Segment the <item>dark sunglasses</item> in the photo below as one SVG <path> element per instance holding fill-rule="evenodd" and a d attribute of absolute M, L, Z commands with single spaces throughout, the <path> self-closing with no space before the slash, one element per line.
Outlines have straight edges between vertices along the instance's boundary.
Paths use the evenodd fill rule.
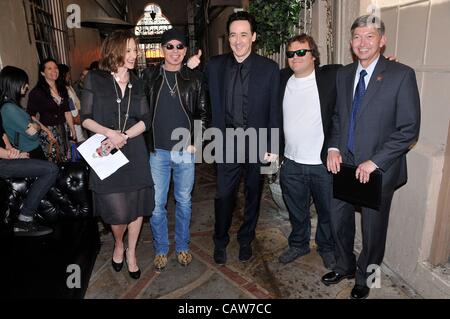
<path fill-rule="evenodd" d="M 175 47 L 174 45 L 169 43 L 169 44 L 164 45 L 164 47 L 168 50 L 173 50 Z M 181 50 L 185 48 L 186 47 L 182 44 L 180 43 L 176 45 L 176 47 L 178 50 Z"/>
<path fill-rule="evenodd" d="M 292 51 L 286 51 L 286 54 L 287 58 L 293 58 L 295 54 L 296 55 L 300 57 L 301 57 L 305 56 L 307 52 L 312 52 L 312 50 L 310 49 L 298 49 L 300 50 Z"/>

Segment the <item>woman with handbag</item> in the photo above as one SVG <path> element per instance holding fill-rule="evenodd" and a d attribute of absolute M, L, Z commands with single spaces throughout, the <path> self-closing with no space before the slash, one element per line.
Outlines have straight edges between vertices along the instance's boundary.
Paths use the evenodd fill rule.
<path fill-rule="evenodd" d="M 68 93 L 66 87 L 61 83 L 57 81 L 59 74 L 58 65 L 54 59 L 49 58 L 45 60 L 40 64 L 39 71 L 39 79 L 37 85 L 30 91 L 27 109 L 28 113 L 32 116 L 39 114 L 39 120 L 43 125 L 40 137 L 40 143 L 47 158 L 53 162 L 65 162 L 70 156 L 70 148 L 69 137 L 76 142 L 76 133 L 71 112 L 70 113 Z"/>
<path fill-rule="evenodd" d="M 27 152 L 31 158 L 46 160 L 46 157 L 40 145 L 38 132 L 41 130 L 41 126 L 37 121 L 33 120 L 30 116 L 20 105 L 20 100 L 27 93 L 29 82 L 28 76 L 25 71 L 19 68 L 11 66 L 5 66 L 0 73 L 0 110 L 3 120 L 3 126 L 7 136 L 5 142 L 22 152 Z"/>

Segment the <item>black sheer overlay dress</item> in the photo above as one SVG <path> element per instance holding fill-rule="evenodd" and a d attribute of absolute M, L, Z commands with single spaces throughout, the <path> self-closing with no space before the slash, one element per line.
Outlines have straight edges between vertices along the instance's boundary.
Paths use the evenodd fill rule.
<path fill-rule="evenodd" d="M 128 139 L 126 144 L 121 150 L 130 162 L 123 166 L 117 171 L 102 181 L 93 170 L 91 170 L 89 185 L 93 192 L 94 210 L 94 215 L 101 217 L 105 223 L 114 225 L 123 224 L 128 224 L 141 216 L 150 216 L 154 208 L 154 190 L 149 163 L 149 156 L 143 134 L 136 137 Z M 81 120 L 91 119 L 104 126 L 116 130 L 121 130 L 124 124 L 128 107 L 128 102 L 130 97 L 129 110 L 129 116 L 126 122 L 124 131 L 141 121 L 145 122 L 146 130 L 150 129 L 151 121 L 149 106 L 145 96 L 143 82 L 130 72 L 130 83 L 132 87 L 127 86 L 124 97 L 111 72 L 98 70 L 88 72 L 81 98 Z M 118 97 L 120 101 L 121 123 L 119 123 L 119 107 L 117 101 Z"/>

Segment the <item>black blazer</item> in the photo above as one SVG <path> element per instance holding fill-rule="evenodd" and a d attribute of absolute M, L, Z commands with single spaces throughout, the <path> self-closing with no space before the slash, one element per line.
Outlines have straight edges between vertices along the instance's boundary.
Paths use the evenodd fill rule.
<path fill-rule="evenodd" d="M 278 101 L 279 81 L 279 67 L 275 62 L 259 55 L 252 53 L 250 57 L 251 61 L 250 78 L 248 92 L 248 119 L 247 127 L 259 129 L 264 128 L 268 128 L 268 146 L 267 150 L 260 150 L 260 152 L 271 152 L 270 146 L 271 142 L 270 128 L 280 128 L 280 122 Z M 232 53 L 212 57 L 207 65 L 205 73 L 211 106 L 211 111 L 212 115 L 211 126 L 225 132 L 225 125 L 226 111 L 225 100 L 227 85 L 225 82 L 225 72 L 229 59 L 233 58 Z M 272 151 L 278 154 L 277 150 Z"/>
<path fill-rule="evenodd" d="M 326 160 L 328 147 L 328 143 L 331 133 L 331 122 L 336 100 L 336 76 L 338 69 L 342 67 L 342 65 L 335 65 L 326 65 L 321 67 L 317 66 L 315 69 L 317 86 L 319 95 L 322 121 L 324 136 L 324 144 L 322 145 L 321 156 L 322 161 L 326 166 Z M 283 125 L 283 103 L 286 86 L 289 79 L 293 74 L 293 71 L 288 67 L 280 71 L 280 88 L 279 101 L 281 113 L 281 121 L 280 144 L 281 154 L 284 154 L 285 143 Z M 302 104 L 302 101 L 297 102 Z"/>
<path fill-rule="evenodd" d="M 420 102 L 415 73 L 413 69 L 403 64 L 387 60 L 384 56 L 380 56 L 369 83 L 364 97 L 356 118 L 355 127 L 355 148 L 354 161 L 358 164 L 371 159 L 383 173 L 383 189 L 388 192 L 406 183 L 407 179 L 406 154 L 418 140 L 420 124 Z M 344 158 L 347 151 L 348 130 L 351 113 L 354 85 L 358 61 L 340 69 L 337 74 L 337 93 L 336 112 L 333 119 L 332 137 L 330 141 L 330 147 L 335 147 L 339 149 Z"/>

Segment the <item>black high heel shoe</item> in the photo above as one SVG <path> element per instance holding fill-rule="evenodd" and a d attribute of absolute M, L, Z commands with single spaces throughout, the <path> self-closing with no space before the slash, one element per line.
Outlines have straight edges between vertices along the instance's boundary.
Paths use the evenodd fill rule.
<path fill-rule="evenodd" d="M 114 262 L 113 258 L 112 260 L 111 258 L 111 263 L 113 268 L 116 272 L 120 272 L 123 266 L 123 261 L 119 263 Z"/>
<path fill-rule="evenodd" d="M 112 257 L 111 262 L 112 267 L 116 272 L 120 272 L 123 266 L 124 262 L 122 259 L 122 262 L 118 263 L 115 262 L 113 258 Z"/>
<path fill-rule="evenodd" d="M 136 280 L 140 278 L 141 274 L 141 271 L 138 267 L 138 270 L 133 272 L 128 269 L 129 275 L 131 278 L 136 279 Z M 125 251 L 125 261 L 127 264 L 128 267 L 127 255 L 128 247 Z"/>

